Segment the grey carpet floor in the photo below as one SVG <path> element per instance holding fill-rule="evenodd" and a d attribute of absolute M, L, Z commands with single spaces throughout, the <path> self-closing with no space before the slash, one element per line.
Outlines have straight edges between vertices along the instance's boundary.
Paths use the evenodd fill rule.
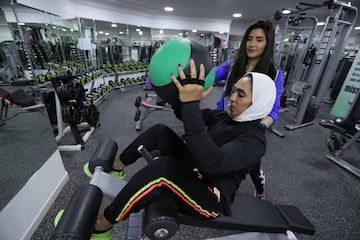
<path fill-rule="evenodd" d="M 285 137 L 281 138 L 271 132 L 267 132 L 268 147 L 267 152 L 262 161 L 266 176 L 266 189 L 267 199 L 277 204 L 287 204 L 297 206 L 311 221 L 315 226 L 317 231 L 314 236 L 295 234 L 299 240 L 311 239 L 324 240 L 353 240 L 360 239 L 360 179 L 325 158 L 328 151 L 325 142 L 329 135 L 329 130 L 318 125 L 319 118 L 331 118 L 329 114 L 331 106 L 327 105 L 322 105 L 314 125 L 287 132 L 284 127 L 292 116 L 292 111 L 281 113 L 276 128 L 284 133 Z M 53 220 L 56 214 L 60 209 L 65 208 L 73 193 L 80 186 L 89 182 L 89 178 L 82 171 L 83 166 L 91 157 L 100 141 L 109 138 L 114 140 L 118 143 L 120 151 L 141 132 L 135 130 L 135 111 L 134 103 L 136 96 L 145 96 L 141 86 L 123 91 L 116 90 L 111 92 L 99 105 L 101 126 L 97 128 L 86 143 L 84 151 L 66 152 L 61 152 L 64 165 L 70 176 L 70 179 L 57 198 L 31 239 L 33 240 L 48 239 L 54 229 Z M 188 226 L 180 226 L 180 230 L 173 239 L 206 239 L 236 233 L 235 231 L 228 231 Z M 143 122 L 143 130 L 156 123 L 165 123 L 181 134 L 183 125 L 169 111 L 155 111 Z M 360 146 L 358 142 L 343 156 L 360 168 Z M 113 239 L 123 239 L 126 231 L 127 221 L 115 225 Z M 217 86 L 211 96 L 206 99 L 201 105 L 205 106 L 214 107 L 218 98 L 221 88 Z M 126 169 L 126 179 L 128 179 L 146 163 L 142 159 Z M 239 191 L 246 195 L 252 195 L 254 190 L 250 179 L 248 177 L 240 187 Z M 74 142 L 70 135 L 63 141 L 70 145 Z M 110 199 L 104 199 L 102 208 L 108 203 Z"/>

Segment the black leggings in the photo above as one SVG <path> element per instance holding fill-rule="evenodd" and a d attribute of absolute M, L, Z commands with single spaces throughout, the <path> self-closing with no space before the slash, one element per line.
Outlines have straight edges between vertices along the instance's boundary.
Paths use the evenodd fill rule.
<path fill-rule="evenodd" d="M 265 178 L 263 174 L 262 172 L 261 174 L 260 161 L 259 163 L 255 165 L 249 169 L 249 173 L 252 181 L 253 182 L 255 187 L 258 194 L 263 194 L 264 192 L 265 182 Z"/>
<path fill-rule="evenodd" d="M 150 201 L 158 196 L 163 191 L 169 191 L 174 197 L 180 210 L 187 214 L 202 216 L 206 218 L 215 218 L 220 214 L 221 210 L 220 204 L 217 197 L 213 192 L 213 188 L 206 183 L 206 181 L 200 179 L 194 169 L 187 146 L 177 134 L 165 125 L 158 124 L 150 128 L 137 137 L 120 155 L 121 161 L 126 165 L 133 163 L 142 156 L 136 151 L 139 145 L 145 146 L 149 151 L 158 150 L 161 152 L 161 156 L 152 163 L 147 165 L 133 176 L 108 207 L 105 208 L 104 213 L 106 219 L 113 223 L 121 221 L 127 218 L 131 213 L 139 211 L 147 205 Z"/>

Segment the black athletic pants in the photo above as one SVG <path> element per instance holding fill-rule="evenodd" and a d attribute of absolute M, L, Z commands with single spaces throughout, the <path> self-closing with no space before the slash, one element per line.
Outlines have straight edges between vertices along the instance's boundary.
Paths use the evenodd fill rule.
<path fill-rule="evenodd" d="M 260 167 L 260 161 L 259 163 L 250 168 L 249 173 L 253 183 L 256 189 L 257 193 L 262 194 L 264 193 L 265 181 L 265 176 L 260 172 L 262 171 Z"/>
<path fill-rule="evenodd" d="M 183 212 L 187 214 L 202 216 L 206 218 L 215 218 L 221 213 L 221 207 L 217 197 L 213 192 L 213 186 L 209 186 L 205 180 L 200 179 L 192 164 L 187 146 L 179 136 L 167 126 L 158 124 L 146 130 L 133 141 L 120 155 L 121 161 L 126 165 L 133 163 L 142 156 L 137 151 L 138 145 L 143 145 L 148 151 L 157 150 L 161 151 L 161 156 L 156 160 L 139 171 L 134 175 L 111 203 L 104 211 L 105 218 L 114 224 L 127 218 L 130 213 L 139 211 L 147 205 L 150 201 L 158 196 L 163 191 L 168 191 L 175 198 L 178 208 Z"/>

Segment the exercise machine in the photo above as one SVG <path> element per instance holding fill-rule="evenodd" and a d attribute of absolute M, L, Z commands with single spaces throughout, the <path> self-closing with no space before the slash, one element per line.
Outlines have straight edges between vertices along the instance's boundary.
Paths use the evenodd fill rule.
<path fill-rule="evenodd" d="M 336 118 L 335 120 L 326 120 L 322 119 L 319 123 L 323 127 L 330 129 L 330 138 L 325 142 L 330 152 L 331 153 L 325 156 L 330 160 L 351 173 L 360 178 L 360 169 L 342 158 L 342 154 L 358 141 L 360 140 L 360 118 L 355 122 L 350 123 L 340 118 Z"/>
<path fill-rule="evenodd" d="M 140 96 L 137 96 L 134 104 L 136 108 L 135 116 L 134 119 L 136 123 L 135 129 L 139 132 L 142 128 L 143 121 L 148 117 L 155 111 L 168 111 L 173 112 L 173 110 L 170 104 L 163 101 L 156 93 L 149 90 L 146 90 L 145 98 L 143 101 Z M 144 112 L 142 114 L 140 107 L 144 108 Z"/>
<path fill-rule="evenodd" d="M 268 233 L 272 235 L 273 239 L 295 239 L 293 232 L 311 235 L 315 234 L 315 228 L 297 207 L 289 205 L 275 205 L 267 200 L 262 200 L 238 194 L 232 206 L 233 216 L 221 216 L 212 220 L 205 220 L 179 213 L 176 208 L 175 200 L 166 193 L 163 193 L 145 208 L 139 212 L 130 215 L 128 227 L 125 239 L 130 240 L 141 239 L 145 236 L 151 239 L 160 240 L 168 239 L 175 235 L 178 229 L 178 224 L 206 227 L 211 228 L 235 230 L 258 233 L 252 237 L 247 233 L 240 233 L 236 239 L 246 239 L 241 236 L 246 236 L 248 240 L 255 239 L 269 239 Z M 60 239 L 65 236 L 69 236 L 80 239 L 89 239 L 102 201 L 103 196 L 114 198 L 121 189 L 126 185 L 126 181 L 113 177 L 108 174 L 112 167 L 118 148 L 117 144 L 113 140 L 107 139 L 99 144 L 92 158 L 89 163 L 89 168 L 93 175 L 89 183 L 82 186 L 74 193 L 52 235 L 51 239 Z M 149 164 L 155 159 L 143 146 L 139 146 L 138 150 Z"/>
<path fill-rule="evenodd" d="M 325 157 L 360 178 L 360 169 L 343 158 L 343 154 L 352 146 L 356 143 L 360 141 L 360 76 L 358 67 L 360 63 L 360 53 L 358 53 L 343 84 L 335 103 L 331 111 L 331 115 L 333 115 L 336 119 L 326 120 L 323 119 L 318 123 L 322 126 L 330 129 L 330 136 L 326 143 L 330 153 Z M 354 159 L 358 161 L 360 159 Z"/>
<path fill-rule="evenodd" d="M 44 104 L 40 103 L 37 103 L 35 98 L 30 94 L 22 89 L 18 89 L 12 92 L 5 88 L 0 87 L 0 98 L 1 102 L 0 111 L 0 126 L 4 125 L 7 121 L 19 115 L 19 114 L 28 113 L 36 111 L 39 111 L 40 108 L 44 107 Z M 9 114 L 9 106 L 16 106 L 14 110 L 10 111 L 11 113 Z"/>
<path fill-rule="evenodd" d="M 279 65 L 284 71 L 285 75 L 283 88 L 283 92 L 281 98 L 282 107 L 285 107 L 289 104 L 295 105 L 297 101 L 297 96 L 301 96 L 302 92 L 303 84 L 306 80 L 306 74 L 312 64 L 312 63 L 316 49 L 312 43 L 317 27 L 317 23 L 318 21 L 316 17 L 305 15 L 299 15 L 293 14 L 284 19 L 283 27 L 281 24 L 277 24 L 277 27 L 283 29 L 279 35 L 282 37 L 277 41 L 280 41 L 280 45 L 277 57 L 277 61 Z M 300 86 L 300 90 L 296 90 L 297 86 Z"/>
<path fill-rule="evenodd" d="M 302 82 L 296 87 L 297 91 L 302 93 L 298 101 L 298 106 L 293 120 L 284 127 L 288 130 L 293 130 L 314 124 L 314 120 L 325 95 L 326 95 L 340 58 L 345 43 L 352 30 L 358 15 L 358 9 L 349 3 L 338 1 L 328 1 L 321 5 L 306 4 L 312 6 L 302 10 L 300 10 L 295 13 L 304 13 L 306 10 L 327 7 L 330 11 L 325 24 L 317 43 L 313 45 L 316 49 L 316 51 L 313 55 L 311 64 L 309 65 L 305 77 L 306 81 Z"/>
<path fill-rule="evenodd" d="M 22 84 L 20 83 L 24 82 L 25 74 L 20 58 L 16 42 L 12 41 L 4 41 L 0 43 L 0 84 L 17 85 Z"/>

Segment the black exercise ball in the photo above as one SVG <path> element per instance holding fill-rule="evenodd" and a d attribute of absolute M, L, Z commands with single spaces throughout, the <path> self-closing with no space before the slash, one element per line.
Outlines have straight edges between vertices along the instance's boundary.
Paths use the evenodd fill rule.
<path fill-rule="evenodd" d="M 179 75 L 177 69 L 178 64 L 180 64 L 184 70 L 185 75 L 188 76 L 190 71 L 189 64 L 190 58 L 194 59 L 197 69 L 198 75 L 200 71 L 199 67 L 201 63 L 205 66 L 205 82 L 204 91 L 213 85 L 215 77 L 215 68 L 212 61 L 210 53 L 206 47 L 195 41 L 184 38 L 176 38 L 178 39 L 173 39 L 167 42 L 158 49 L 152 57 L 149 68 L 149 76 L 154 89 L 158 96 L 175 107 L 179 105 L 180 101 L 179 102 L 178 90 L 170 77 L 171 72 L 179 79 Z"/>

